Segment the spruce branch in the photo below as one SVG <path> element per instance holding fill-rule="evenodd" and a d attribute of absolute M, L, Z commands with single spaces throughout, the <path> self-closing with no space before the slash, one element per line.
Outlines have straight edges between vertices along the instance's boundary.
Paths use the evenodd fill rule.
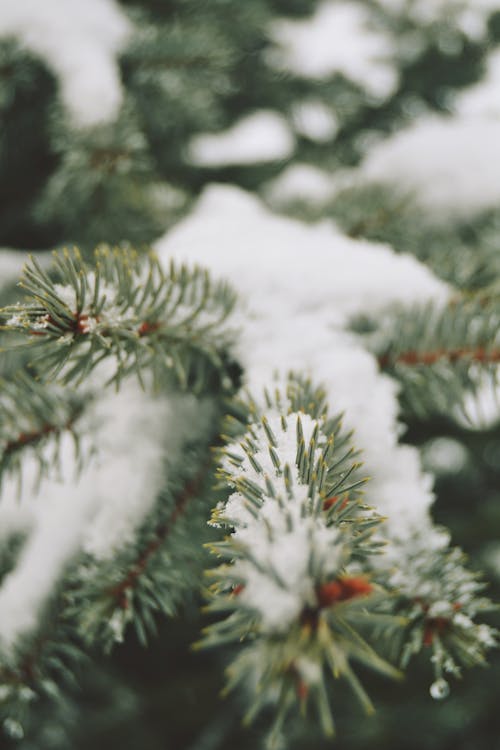
<path fill-rule="evenodd" d="M 36 632 L 26 634 L 11 652 L 0 652 L 0 717 L 10 718 L 20 730 L 29 724 L 31 704 L 38 696 L 60 701 L 64 685 L 77 683 L 77 667 L 90 647 L 109 652 L 113 646 L 123 641 L 128 626 L 133 627 L 140 641 L 145 645 L 149 635 L 156 633 L 155 616 L 160 613 L 171 617 L 185 600 L 199 589 L 200 575 L 207 556 L 200 541 L 208 539 L 206 521 L 213 475 L 213 449 L 201 440 L 199 445 L 186 447 L 181 469 L 168 482 L 157 502 L 157 507 L 138 532 L 133 541 L 111 559 L 99 560 L 89 555 L 78 555 L 68 570 L 64 582 L 44 613 L 41 626 Z M 219 440 L 217 432 L 212 440 Z"/>
<path fill-rule="evenodd" d="M 26 373 L 18 372 L 13 380 L 0 379 L 0 486 L 5 475 L 16 475 L 20 484 L 22 480 L 23 458 L 28 450 L 36 460 L 39 467 L 38 485 L 41 478 L 54 471 L 54 466 L 58 467 L 62 436 L 68 434 L 73 438 L 76 461 L 81 465 L 83 458 L 78 423 L 84 412 L 90 396 L 54 386 L 48 386 L 33 379 Z M 47 452 L 49 445 L 51 450 Z"/>
<path fill-rule="evenodd" d="M 76 636 L 73 624 L 65 619 L 62 591 L 45 619 L 44 624 L 35 638 L 27 638 L 18 645 L 15 654 L 8 655 L 0 650 L 0 718 L 4 732 L 14 740 L 21 740 L 34 719 L 33 704 L 41 699 L 48 700 L 52 704 L 65 702 L 65 689 L 77 687 L 79 669 L 88 659 Z"/>
<path fill-rule="evenodd" d="M 429 653 L 434 673 L 434 681 L 429 691 L 436 700 L 448 696 L 449 686 L 445 676 L 461 677 L 461 667 L 486 666 L 486 651 L 498 646 L 498 632 L 487 624 L 474 622 L 477 616 L 498 609 L 490 600 L 482 595 L 485 585 L 476 573 L 470 571 L 465 565 L 466 559 L 461 550 L 443 545 L 433 548 L 427 540 L 418 536 L 403 545 L 396 545 L 397 570 L 391 574 L 390 585 L 396 595 L 391 601 L 391 612 L 405 618 L 407 626 L 391 636 L 391 656 L 399 661 L 402 668 L 406 668 L 411 658 L 420 652 Z"/>
<path fill-rule="evenodd" d="M 339 193 L 329 207 L 328 212 L 349 236 L 362 237 L 371 241 L 390 245 L 396 252 L 411 254 L 430 267 L 436 275 L 458 289 L 461 295 L 470 296 L 495 295 L 498 304 L 498 279 L 500 271 L 500 255 L 498 251 L 498 216 L 495 210 L 483 213 L 474 219 L 468 217 L 457 222 L 436 222 L 429 219 L 429 213 L 419 205 L 418 196 L 401 190 L 401 186 L 388 185 L 377 183 L 349 187 Z"/>
<path fill-rule="evenodd" d="M 360 487 L 365 483 L 349 439 L 342 431 L 340 418 L 328 418 L 324 393 L 305 380 L 292 376 L 284 393 L 266 394 L 266 408 L 259 410 L 252 400 L 249 405 L 250 421 L 243 436 L 223 449 L 218 477 L 232 494 L 214 510 L 212 522 L 230 532 L 224 541 L 210 546 L 224 562 L 208 574 L 214 581 L 210 588 L 208 610 L 226 617 L 208 627 L 199 646 L 204 647 L 243 642 L 244 647 L 229 668 L 228 691 L 242 682 L 250 686 L 253 698 L 245 720 L 250 721 L 263 707 L 271 705 L 276 709 L 272 737 L 279 735 L 285 718 L 294 707 L 312 704 L 326 734 L 333 734 L 333 719 L 327 695 L 327 673 L 345 678 L 368 711 L 373 707 L 350 664 L 353 659 L 394 678 L 399 672 L 376 654 L 360 632 L 377 621 L 376 606 L 389 595 L 368 577 L 366 561 L 381 547 L 371 536 L 379 526 L 382 519 L 361 503 Z M 400 619 L 389 617 L 392 623 Z"/>
<path fill-rule="evenodd" d="M 420 308 L 393 310 L 383 332 L 373 334 L 373 348 L 377 355 L 380 367 L 403 383 L 402 398 L 405 409 L 424 419 L 434 412 L 449 413 L 460 408 L 467 393 L 474 393 L 489 380 L 494 386 L 498 381 L 498 366 L 500 362 L 499 313 L 496 303 L 483 304 L 468 299 L 456 301 L 442 309 L 429 305 Z"/>
<path fill-rule="evenodd" d="M 171 479 L 158 499 L 156 510 L 145 523 L 133 545 L 129 545 L 112 560 L 99 562 L 91 558 L 85 559 L 75 571 L 69 588 L 67 616 L 74 619 L 81 638 L 88 645 L 97 645 L 108 653 L 116 643 L 123 642 L 127 627 L 132 625 L 140 642 L 146 646 L 149 634 L 156 634 L 155 614 L 160 613 L 169 617 L 174 615 L 189 596 L 198 591 L 200 576 L 206 557 L 202 544 L 206 537 L 206 522 L 214 464 L 212 447 L 200 446 L 185 453 L 185 467 L 176 479 Z M 199 466 L 198 470 L 193 473 L 192 466 Z"/>
<path fill-rule="evenodd" d="M 77 249 L 54 254 L 52 270 L 44 271 L 33 257 L 25 267 L 21 285 L 28 295 L 28 302 L 4 308 L 2 314 L 6 329 L 24 333 L 34 353 L 40 374 L 46 380 L 58 379 L 63 383 L 81 384 L 102 361 L 110 363 L 112 373 L 108 382 L 118 383 L 127 375 L 134 374 L 143 382 L 146 371 L 151 371 L 156 387 L 172 383 L 181 388 L 196 392 L 212 388 L 229 391 L 233 388 L 227 351 L 232 341 L 232 334 L 226 330 L 225 323 L 234 306 L 235 296 L 226 283 L 213 283 L 207 272 L 197 268 L 176 267 L 173 262 L 166 273 L 152 254 L 144 261 L 135 251 L 102 247 L 95 251 L 95 265 L 92 269 L 83 260 Z"/>
<path fill-rule="evenodd" d="M 57 156 L 57 166 L 35 204 L 34 213 L 37 220 L 43 222 L 55 222 L 62 231 L 62 236 L 71 238 L 90 256 L 93 247 L 105 238 L 110 244 L 126 242 L 143 244 L 161 235 L 184 210 L 187 197 L 183 190 L 162 179 L 148 141 L 139 123 L 137 109 L 128 100 L 113 123 L 102 123 L 89 128 L 68 131 L 56 123 L 52 139 L 52 147 Z"/>

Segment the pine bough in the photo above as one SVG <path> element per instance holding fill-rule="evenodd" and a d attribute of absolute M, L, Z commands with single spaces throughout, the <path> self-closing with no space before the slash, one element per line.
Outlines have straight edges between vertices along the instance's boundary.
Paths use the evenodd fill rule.
<path fill-rule="evenodd" d="M 28 300 L 2 310 L 3 325 L 15 338 L 14 346 L 31 353 L 30 361 L 16 377 L 0 381 L 0 481 L 21 484 L 28 463 L 36 465 L 37 504 L 44 505 L 43 481 L 54 481 L 67 435 L 73 440 L 77 475 L 100 449 L 98 442 L 88 448 L 89 433 L 95 427 L 88 415 L 103 389 L 124 389 L 134 376 L 153 398 L 183 399 L 182 393 L 210 402 L 209 415 L 196 440 L 185 440 L 148 514 L 136 522 L 132 536 L 109 554 L 95 554 L 80 548 L 64 559 L 64 575 L 37 610 L 35 619 L 10 639 L 0 638 L 0 705 L 6 732 L 20 737 L 37 693 L 57 697 L 89 646 L 112 647 L 132 624 L 143 643 L 155 627 L 155 613 L 171 614 L 198 587 L 200 569 L 207 568 L 207 609 L 212 619 L 196 647 L 203 648 L 234 644 L 234 658 L 228 669 L 227 691 L 244 684 L 250 698 L 247 723 L 263 710 L 274 716 L 268 742 L 278 744 L 288 715 L 298 707 L 303 716 L 316 714 L 326 734 L 334 734 L 332 680 L 344 679 L 369 713 L 374 708 L 355 670 L 356 662 L 397 680 L 414 654 L 428 653 L 434 673 L 431 696 L 442 699 L 448 692 L 448 675 L 460 676 L 462 667 L 485 664 L 485 652 L 495 645 L 496 631 L 475 619 L 493 606 L 482 594 L 483 585 L 465 566 L 462 552 L 452 548 L 444 531 L 439 544 L 429 546 L 416 529 L 410 545 L 388 532 L 353 443 L 356 437 L 342 429 L 342 416 L 330 413 L 323 389 L 299 374 L 285 374 L 263 394 L 241 394 L 241 371 L 233 353 L 235 335 L 229 324 L 236 297 L 226 284 L 213 282 L 206 271 L 172 265 L 165 272 L 152 254 L 145 260 L 131 250 L 98 248 L 92 268 L 74 250 L 55 255 L 51 270 L 44 270 L 34 259 L 25 267 L 22 284 Z M 431 408 L 473 386 L 478 371 L 490 371 L 498 355 L 496 310 L 478 328 L 476 307 L 466 304 L 396 316 L 373 339 L 380 366 L 401 380 L 408 403 L 419 403 L 414 393 L 427 382 L 432 384 Z M 20 560 L 26 530 L 15 528 L 1 534 L 0 574 L 7 577 Z M 215 567 L 204 556 L 203 542 L 208 543 Z"/>

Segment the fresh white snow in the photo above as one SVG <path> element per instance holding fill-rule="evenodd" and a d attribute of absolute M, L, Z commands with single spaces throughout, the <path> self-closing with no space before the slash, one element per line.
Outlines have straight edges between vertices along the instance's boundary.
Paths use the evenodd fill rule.
<path fill-rule="evenodd" d="M 419 26 L 424 28 L 438 22 L 452 22 L 460 31 L 470 38 L 476 40 L 482 39 L 487 31 L 487 21 L 490 15 L 496 11 L 500 10 L 500 0 L 377 0 L 378 4 L 387 10 L 402 15 L 406 18 L 411 20 Z"/>
<path fill-rule="evenodd" d="M 432 221 L 466 220 L 487 209 L 500 208 L 500 181 L 498 177 L 500 165 L 500 118 L 427 116 L 375 145 L 369 152 L 359 168 L 353 172 L 353 181 L 358 184 L 381 183 L 392 185 L 401 193 L 413 194 L 416 203 L 426 210 L 428 218 Z"/>
<path fill-rule="evenodd" d="M 326 79 L 335 74 L 341 74 L 364 89 L 375 98 L 384 99 L 394 91 L 398 82 L 398 74 L 392 60 L 393 48 L 390 38 L 373 27 L 371 15 L 368 9 L 354 3 L 327 1 L 320 4 L 313 16 L 304 20 L 279 19 L 271 23 L 270 35 L 276 46 L 269 52 L 269 62 L 277 68 L 291 71 L 300 76 L 316 79 Z"/>
<path fill-rule="evenodd" d="M 236 318 L 242 329 L 237 352 L 245 368 L 246 383 L 257 400 L 277 369 L 283 375 L 292 370 L 309 374 L 313 380 L 326 386 L 332 412 L 345 412 L 345 427 L 355 429 L 354 443 L 362 449 L 367 474 L 373 477 L 369 487 L 369 498 L 384 515 L 388 515 L 391 532 L 394 536 L 409 536 L 414 529 L 428 524 L 428 508 L 432 502 L 431 479 L 422 473 L 417 449 L 398 445 L 397 383 L 380 373 L 374 357 L 366 351 L 356 337 L 344 330 L 349 319 L 355 313 L 367 312 L 376 314 L 392 303 L 423 302 L 428 299 L 445 301 L 448 289 L 412 257 L 397 255 L 388 247 L 346 238 L 333 224 L 325 222 L 312 227 L 272 215 L 253 197 L 235 188 L 215 186 L 206 190 L 193 214 L 157 244 L 161 258 L 202 263 L 215 275 L 226 277 L 240 293 L 241 303 Z"/>
<path fill-rule="evenodd" d="M 0 37 L 15 36 L 20 44 L 42 58 L 59 80 L 62 99 L 74 124 L 81 127 L 91 126 L 113 119 L 117 114 L 123 98 L 119 69 L 116 58 L 129 39 L 132 31 L 132 24 L 116 0 L 11 0 L 0 0 Z"/>
<path fill-rule="evenodd" d="M 285 169 L 273 180 L 264 185 L 264 195 L 273 205 L 280 206 L 298 200 L 312 204 L 316 209 L 334 196 L 336 189 L 336 184 L 332 175 L 326 171 L 312 165 L 300 163 L 293 163 Z"/>
<path fill-rule="evenodd" d="M 205 133 L 195 136 L 189 144 L 188 155 L 191 162 L 197 166 L 208 167 L 215 167 L 233 165 L 245 165 L 286 159 L 293 153 L 295 145 L 295 139 L 285 118 L 273 111 L 261 110 L 245 117 L 237 122 L 229 129 L 215 134 Z"/>
<path fill-rule="evenodd" d="M 33 479 L 36 472 L 35 462 L 28 459 L 23 463 L 25 472 L 22 496 L 18 497 L 16 481 L 7 480 L 2 489 L 0 507 L 0 526 L 2 537 L 19 530 L 27 534 L 17 565 L 0 585 L 0 651 L 12 648 L 20 637 L 35 627 L 42 609 L 73 558 L 84 550 L 96 560 L 110 559 L 127 544 L 133 542 L 137 528 L 152 509 L 173 468 L 178 463 L 185 441 L 192 437 L 191 425 L 195 422 L 198 436 L 209 433 L 213 417 L 212 404 L 206 400 L 202 402 L 190 395 L 158 398 L 145 394 L 134 380 L 123 385 L 118 395 L 111 389 L 105 390 L 83 419 L 92 433 L 92 440 L 100 448 L 77 480 L 73 442 L 68 434 L 62 441 L 62 476 L 43 481 L 41 495 L 33 493 Z M 97 379 L 104 374 L 100 371 L 93 376 Z"/>
<path fill-rule="evenodd" d="M 327 142 L 334 139 L 339 128 L 339 124 L 338 117 L 332 109 L 319 100 L 311 99 L 299 101 L 292 107 L 292 120 L 296 132 L 305 137 L 313 141 L 320 142 Z"/>

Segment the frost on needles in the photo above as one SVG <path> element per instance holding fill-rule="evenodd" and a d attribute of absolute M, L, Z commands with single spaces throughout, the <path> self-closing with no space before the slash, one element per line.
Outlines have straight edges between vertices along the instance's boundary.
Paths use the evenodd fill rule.
<path fill-rule="evenodd" d="M 278 711 L 272 733 L 278 733 L 289 711 L 298 702 L 305 708 L 309 694 L 326 734 L 333 734 L 333 723 L 324 678 L 327 671 L 346 678 L 369 712 L 373 707 L 349 663 L 354 659 L 395 677 L 399 673 L 373 651 L 358 629 L 377 622 L 376 605 L 386 592 L 367 576 L 366 558 L 379 552 L 382 542 L 371 538 L 381 520 L 379 516 L 360 502 L 359 488 L 364 484 L 350 439 L 340 428 L 341 418 L 328 419 L 324 392 L 292 376 L 283 393 L 278 387 L 273 398 L 267 395 L 267 408 L 262 415 L 254 403 L 249 403 L 249 422 L 241 439 L 224 448 L 219 473 L 221 483 L 234 490 L 226 502 L 216 508 L 211 522 L 232 532 L 225 541 L 211 548 L 227 561 L 209 574 L 215 578 L 209 610 L 229 613 L 222 621 L 209 627 L 202 645 L 216 645 L 232 641 L 246 644 L 229 669 L 229 687 L 249 682 L 255 694 L 246 717 L 248 721 L 264 706 L 275 703 Z M 392 624 L 391 618 L 383 613 L 383 623 Z"/>
<path fill-rule="evenodd" d="M 491 603 L 479 594 L 484 587 L 465 567 L 461 551 L 447 549 L 448 539 L 444 532 L 434 549 L 417 533 L 403 544 L 384 536 L 384 520 L 366 502 L 377 504 L 361 473 L 350 435 L 341 430 L 341 417 L 329 419 L 323 391 L 293 374 L 285 385 L 266 395 L 264 410 L 249 399 L 248 416 L 238 432 L 235 420 L 229 420 L 228 431 L 237 435 L 222 451 L 219 472 L 220 482 L 234 491 L 216 507 L 211 522 L 229 531 L 225 541 L 212 545 L 212 551 L 225 561 L 209 574 L 216 581 L 210 586 L 208 610 L 224 618 L 207 628 L 201 646 L 217 646 L 233 642 L 239 644 L 239 653 L 227 669 L 229 690 L 244 682 L 251 697 L 245 719 L 249 722 L 263 709 L 275 708 L 275 718 L 270 737 L 270 745 L 278 744 L 285 720 L 299 706 L 303 715 L 312 706 L 326 734 L 334 734 L 334 702 L 328 687 L 330 680 L 344 677 L 369 714 L 375 709 L 350 663 L 356 661 L 395 679 L 401 676 L 394 666 L 407 667 L 411 656 L 428 647 L 436 676 L 429 692 L 435 699 L 446 697 L 449 691 L 446 675 L 460 676 L 462 666 L 484 665 L 484 652 L 495 645 L 496 634 L 489 626 L 473 622 L 478 613 L 491 609 Z"/>
<path fill-rule="evenodd" d="M 185 267 L 177 268 L 172 262 L 166 274 L 152 254 L 147 264 L 142 263 L 137 253 L 103 247 L 95 251 L 95 268 L 88 269 L 77 250 L 54 255 L 54 269 L 58 281 L 51 279 L 34 258 L 25 266 L 21 285 L 33 301 L 24 305 L 16 305 L 3 311 L 9 328 L 29 334 L 32 351 L 43 356 L 45 377 L 51 379 L 59 378 L 64 383 L 82 383 L 92 370 L 105 361 L 110 365 L 110 382 L 134 373 L 141 379 L 145 370 L 152 373 L 156 383 L 168 373 L 183 390 L 202 391 L 216 373 L 223 373 L 230 337 L 222 326 L 234 306 L 234 295 L 225 283 L 213 284 L 207 272 L 197 268 L 190 271 Z M 231 381 L 227 376 L 222 386 L 231 389 Z"/>
<path fill-rule="evenodd" d="M 279 742 L 285 719 L 298 706 L 302 716 L 317 716 L 326 734 L 333 733 L 335 708 L 331 682 L 343 677 L 369 713 L 373 706 L 355 670 L 356 661 L 395 679 L 416 652 L 428 653 L 434 673 L 431 695 L 440 699 L 448 692 L 448 675 L 459 675 L 462 667 L 485 663 L 485 652 L 495 644 L 495 631 L 475 618 L 491 607 L 476 576 L 467 570 L 461 551 L 450 549 L 448 534 L 433 527 L 426 513 L 431 497 L 414 451 L 396 442 L 396 387 L 379 369 L 382 350 L 372 355 L 349 328 L 352 314 L 362 311 L 367 299 L 374 316 L 395 315 L 380 304 L 387 298 L 387 278 L 374 274 L 360 295 L 357 270 L 362 257 L 400 278 L 392 296 L 405 298 L 404 280 L 417 278 L 442 308 L 447 292 L 413 261 L 395 256 L 389 249 L 347 239 L 330 227 L 306 229 L 288 220 L 274 218 L 241 193 L 221 190 L 207 197 L 198 210 L 220 218 L 214 224 L 200 223 L 216 251 L 205 256 L 211 272 L 190 266 L 192 247 L 199 247 L 196 215 L 172 235 L 180 262 L 138 255 L 131 250 L 99 248 L 91 265 L 75 250 L 55 255 L 51 269 L 30 260 L 21 279 L 27 299 L 2 311 L 4 326 L 28 364 L 15 383 L 0 382 L 2 499 L 0 504 L 6 573 L 0 588 L 0 643 L 3 717 L 22 726 L 36 693 L 56 696 L 89 646 L 110 649 L 133 626 L 144 644 L 155 627 L 155 612 L 171 615 L 199 588 L 202 568 L 207 568 L 208 610 L 217 617 L 200 640 L 201 647 L 240 644 L 228 671 L 228 689 L 243 685 L 252 698 L 245 718 L 249 721 L 262 710 L 273 715 L 270 742 Z M 263 236 L 253 252 L 231 257 L 233 231 L 240 235 L 246 223 Z M 330 245 L 332 268 L 343 259 L 342 296 L 335 300 L 335 280 L 319 272 L 326 244 Z M 289 329 L 314 332 L 310 358 L 299 372 L 294 366 L 306 340 L 285 335 Z M 316 286 L 317 305 L 307 307 L 301 282 L 308 273 Z M 248 294 L 259 256 L 265 272 L 254 296 Z M 212 568 L 203 551 L 208 541 L 220 564 Z M 230 283 L 213 279 L 223 263 Z M 331 325 L 324 326 L 324 309 L 332 309 Z M 354 372 L 365 388 L 352 390 Z M 385 418 L 380 418 L 376 396 L 382 400 Z M 61 472 L 52 464 L 54 456 L 61 457 Z M 131 436 L 142 434 L 141 450 Z M 309 258 L 300 250 L 308 239 Z M 398 328 L 398 347 L 405 333 Z"/>

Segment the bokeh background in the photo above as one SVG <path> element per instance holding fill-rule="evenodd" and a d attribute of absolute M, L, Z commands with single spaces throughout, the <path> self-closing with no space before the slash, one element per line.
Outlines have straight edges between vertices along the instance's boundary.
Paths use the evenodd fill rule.
<path fill-rule="evenodd" d="M 0 228 L 2 303 L 15 294 L 7 283 L 20 251 L 43 251 L 73 243 L 89 253 L 97 242 L 151 244 L 187 213 L 203 187 L 212 182 L 232 183 L 259 194 L 274 210 L 308 221 L 333 218 L 349 235 L 389 242 L 397 251 L 414 253 L 443 278 L 462 288 L 476 289 L 500 280 L 500 2 L 491 0 L 109 0 L 0 0 Z M 215 654 L 192 654 L 190 647 L 200 629 L 199 601 L 192 601 L 176 620 L 159 622 L 159 633 L 146 650 L 137 644 L 132 633 L 109 659 L 86 663 L 64 706 L 37 705 L 32 731 L 23 739 L 0 737 L 0 747 L 24 750 L 138 750 L 251 750 L 260 747 L 260 729 L 241 730 L 236 699 L 219 700 L 225 658 Z M 463 415 L 438 414 L 410 420 L 403 440 L 420 447 L 425 466 L 436 475 L 434 518 L 451 530 L 454 542 L 469 554 L 472 568 L 485 571 L 491 597 L 500 601 L 500 424 L 495 394 L 487 393 Z M 379 712 L 367 718 L 337 685 L 338 750 L 500 750 L 500 658 L 493 655 L 491 668 L 468 673 L 445 702 L 437 703 L 429 696 L 429 668 L 424 660 L 413 664 L 404 683 L 396 685 L 364 675 Z M 291 747 L 303 750 L 331 747 L 319 734 L 291 727 Z"/>

